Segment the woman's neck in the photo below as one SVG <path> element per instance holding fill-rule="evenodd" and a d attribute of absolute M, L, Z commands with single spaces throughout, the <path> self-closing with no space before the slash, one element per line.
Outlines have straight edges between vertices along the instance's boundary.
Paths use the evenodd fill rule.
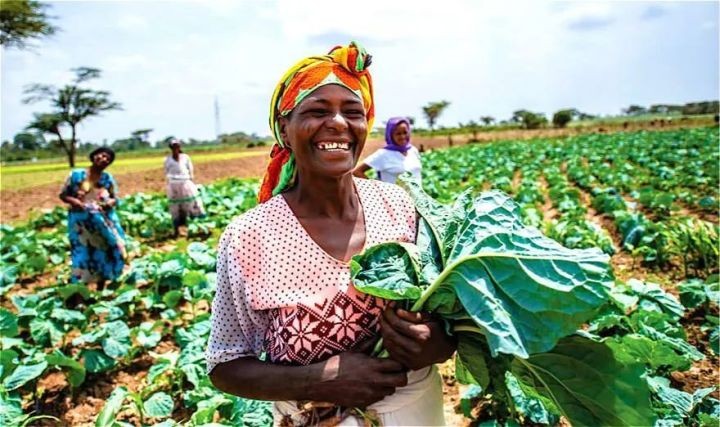
<path fill-rule="evenodd" d="M 102 169 L 97 168 L 93 165 L 91 165 L 88 169 L 88 176 L 91 180 L 95 180 L 100 177 L 102 173 Z"/>
<path fill-rule="evenodd" d="M 351 173 L 338 178 L 310 179 L 303 180 L 298 178 L 297 184 L 289 191 L 283 194 L 286 200 L 292 207 L 298 217 L 324 217 L 338 219 L 355 219 L 360 205 Z"/>

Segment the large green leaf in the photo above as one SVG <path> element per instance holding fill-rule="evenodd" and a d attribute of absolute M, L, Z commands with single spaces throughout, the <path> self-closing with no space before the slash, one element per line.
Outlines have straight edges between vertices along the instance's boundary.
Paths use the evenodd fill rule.
<path fill-rule="evenodd" d="M 183 292 L 179 290 L 172 290 L 167 292 L 162 296 L 162 300 L 168 308 L 175 308 L 179 303 L 182 299 L 183 295 Z"/>
<path fill-rule="evenodd" d="M 162 337 L 161 333 L 154 330 L 155 324 L 154 322 L 144 322 L 135 328 L 136 338 L 137 342 L 142 346 L 148 348 L 154 348 L 158 344 Z"/>
<path fill-rule="evenodd" d="M 8 376 L 10 372 L 14 370 L 19 363 L 18 360 L 18 353 L 11 349 L 0 350 L 0 380 L 1 380 Z"/>
<path fill-rule="evenodd" d="M 58 350 L 55 350 L 52 354 L 48 354 L 45 359 L 50 366 L 55 366 L 63 368 L 66 371 L 68 380 L 72 387 L 77 387 L 84 382 L 86 375 L 86 368 L 78 361 L 66 356 Z"/>
<path fill-rule="evenodd" d="M 30 381 L 40 376 L 44 372 L 48 365 L 48 363 L 44 360 L 40 362 L 32 364 L 24 364 L 20 365 L 7 377 L 3 381 L 3 386 L 8 390 L 14 390 L 21 387 Z"/>
<path fill-rule="evenodd" d="M 483 350 L 484 346 L 477 342 L 483 338 L 471 333 L 459 333 L 457 351 L 455 361 L 455 374 L 458 381 L 463 384 L 474 384 L 479 386 L 483 389 L 487 389 L 490 381 L 490 377 Z"/>
<path fill-rule="evenodd" d="M 72 310 L 61 308 L 54 308 L 51 313 L 51 318 L 58 320 L 62 324 L 67 324 L 74 325 L 78 326 L 83 324 L 86 320 L 85 315 L 81 312 L 76 310 Z"/>
<path fill-rule="evenodd" d="M 684 314 L 685 308 L 676 298 L 662 289 L 659 285 L 652 283 L 646 283 L 635 279 L 631 279 L 626 283 L 636 295 L 640 296 L 639 305 L 641 309 L 648 311 L 654 310 L 663 312 L 677 319 L 681 318 Z"/>
<path fill-rule="evenodd" d="M 425 192 L 417 181 L 408 176 L 403 176 L 398 180 L 398 184 L 407 191 L 414 201 L 416 210 L 427 222 L 427 226 L 434 236 L 439 248 L 442 262 L 446 264 L 458 229 L 464 218 L 466 205 L 468 204 L 470 192 L 468 191 L 460 195 L 457 199 L 457 203 L 451 206 L 445 205 L 436 201 Z"/>
<path fill-rule="evenodd" d="M 85 284 L 67 284 L 69 285 L 60 286 L 56 288 L 58 295 L 64 300 L 66 300 L 73 295 L 80 294 L 84 300 L 88 300 L 90 297 L 90 292 L 88 288 Z"/>
<path fill-rule="evenodd" d="M 512 399 L 516 411 L 526 419 L 535 424 L 546 425 L 557 425 L 559 420 L 558 416 L 546 408 L 543 400 L 536 397 L 532 397 L 526 394 L 522 389 L 517 379 L 510 373 L 506 371 L 505 380 L 505 384 Z"/>
<path fill-rule="evenodd" d="M 17 316 L 8 310 L 0 307 L 0 335 L 7 337 L 13 337 L 18 335 L 18 323 Z"/>
<path fill-rule="evenodd" d="M 30 322 L 30 329 L 31 335 L 36 344 L 41 345 L 46 345 L 50 344 L 55 345 L 59 343 L 63 340 L 65 333 L 56 320 L 49 319 L 42 317 L 35 317 Z"/>
<path fill-rule="evenodd" d="M 516 357 L 512 362 L 511 371 L 519 381 L 525 393 L 531 395 L 537 395 L 550 400 L 570 422 L 573 426 L 648 426 L 653 424 L 655 417 L 651 409 L 649 389 L 639 380 L 645 371 L 642 363 L 617 360 L 611 348 L 605 344 L 577 336 L 562 339 L 556 347 L 547 353 L 535 354 L 526 359 Z"/>
<path fill-rule="evenodd" d="M 359 291 L 386 299 L 395 300 L 409 299 L 414 301 L 420 297 L 422 290 L 418 286 L 415 257 L 416 250 L 414 246 L 400 243 L 386 243 L 371 247 L 362 254 L 352 258 L 350 267 L 353 284 Z"/>
<path fill-rule="evenodd" d="M 22 407 L 22 398 L 13 394 L 5 393 L 0 393 L 0 425 L 5 426 L 12 426 L 20 424 L 24 413 Z"/>
<path fill-rule="evenodd" d="M 570 334 L 591 317 L 606 300 L 611 281 L 604 264 L 606 257 L 597 252 L 571 251 L 567 254 L 517 255 L 508 252 L 507 249 L 494 252 L 489 250 L 455 260 L 454 264 L 445 270 L 443 283 L 454 288 L 461 303 L 486 336 L 493 356 L 502 353 L 526 357 L 531 354 L 551 350 L 559 339 Z"/>
<path fill-rule="evenodd" d="M 128 393 L 127 389 L 124 387 L 118 387 L 111 393 L 96 420 L 95 425 L 97 427 L 113 427 L 115 423 L 115 418 L 120 411 L 124 400 Z"/>
<path fill-rule="evenodd" d="M 653 340 L 645 336 L 636 334 L 631 334 L 621 337 L 606 339 L 606 344 L 613 349 L 617 359 L 626 362 L 641 362 L 654 371 L 662 369 L 669 372 L 674 371 L 684 371 L 690 368 L 692 362 L 691 358 L 675 352 L 673 348 L 662 341 Z"/>
<path fill-rule="evenodd" d="M 115 360 L 109 357 L 99 350 L 91 349 L 83 349 L 80 353 L 80 358 L 84 360 L 84 365 L 89 373 L 98 373 L 110 370 L 116 365 Z"/>
<path fill-rule="evenodd" d="M 157 392 L 144 401 L 143 408 L 146 415 L 152 417 L 166 417 L 171 416 L 174 405 L 172 398 L 167 394 L 163 392 Z"/>

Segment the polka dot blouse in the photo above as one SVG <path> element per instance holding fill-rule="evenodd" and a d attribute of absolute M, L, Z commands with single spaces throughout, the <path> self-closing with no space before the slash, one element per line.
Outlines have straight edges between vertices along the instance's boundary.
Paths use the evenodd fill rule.
<path fill-rule="evenodd" d="M 217 287 L 212 306 L 212 327 L 206 355 L 209 373 L 217 364 L 241 357 L 259 356 L 264 351 L 272 363 L 303 365 L 318 362 L 350 349 L 357 343 L 377 334 L 379 330 L 379 320 L 385 301 L 357 292 L 351 283 L 349 264 L 330 256 L 308 235 L 282 196 L 278 195 L 238 217 L 226 228 L 218 244 Z M 414 242 L 416 233 L 415 209 L 408 195 L 397 186 L 378 181 L 355 178 L 354 182 L 365 216 L 366 236 L 365 247 L 391 241 Z"/>

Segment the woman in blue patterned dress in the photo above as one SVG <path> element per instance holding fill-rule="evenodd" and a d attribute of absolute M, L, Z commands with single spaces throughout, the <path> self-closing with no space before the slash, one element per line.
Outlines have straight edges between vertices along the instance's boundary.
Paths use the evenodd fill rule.
<path fill-rule="evenodd" d="M 103 170 L 113 162 L 115 155 L 110 148 L 100 147 L 88 155 L 92 163 L 88 169 L 73 169 L 63 187 L 59 198 L 70 206 L 68 217 L 68 231 L 71 247 L 72 269 L 72 281 L 88 283 L 96 280 L 98 290 L 103 289 L 106 281 L 113 281 L 119 277 L 125 264 L 125 235 L 115 209 L 117 202 L 116 196 L 117 186 L 112 176 Z"/>

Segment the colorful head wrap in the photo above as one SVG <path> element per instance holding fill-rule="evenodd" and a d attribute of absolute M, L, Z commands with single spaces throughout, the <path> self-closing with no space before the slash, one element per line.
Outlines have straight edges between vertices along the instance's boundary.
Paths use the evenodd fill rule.
<path fill-rule="evenodd" d="M 286 116 L 311 93 L 324 85 L 337 84 L 345 87 L 358 95 L 365 107 L 368 129 L 372 128 L 374 117 L 373 86 L 371 77 L 367 69 L 371 61 L 371 57 L 357 42 L 352 42 L 347 46 L 339 46 L 332 49 L 327 55 L 308 57 L 299 61 L 287 71 L 280 81 L 271 98 L 269 123 L 275 139 L 270 159 L 260 190 L 258 198 L 261 204 L 294 184 L 296 171 L 294 155 L 286 146 L 280 135 L 279 118 Z"/>
<path fill-rule="evenodd" d="M 402 152 L 407 152 L 411 148 L 410 137 L 406 144 L 401 146 L 396 144 L 393 139 L 392 135 L 395 129 L 399 124 L 404 123 L 408 126 L 408 133 L 410 133 L 410 123 L 408 118 L 404 117 L 393 117 L 388 120 L 385 131 L 385 138 L 386 144 L 384 148 L 388 150 Z"/>

